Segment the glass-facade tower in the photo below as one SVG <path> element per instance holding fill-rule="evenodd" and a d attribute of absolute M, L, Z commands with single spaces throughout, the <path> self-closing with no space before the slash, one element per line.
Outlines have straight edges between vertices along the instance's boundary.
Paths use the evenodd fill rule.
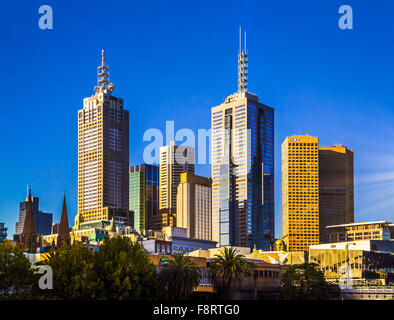
<path fill-rule="evenodd" d="M 238 91 L 226 98 L 224 103 L 212 108 L 211 118 L 212 132 L 212 214 L 212 241 L 218 241 L 220 246 L 238 246 L 269 250 L 274 240 L 274 109 L 259 102 L 258 97 L 248 91 L 248 56 L 246 48 L 246 33 L 245 37 L 245 48 L 241 50 L 241 29 L 240 32 L 240 46 L 238 58 Z"/>
<path fill-rule="evenodd" d="M 212 153 L 213 205 L 213 241 L 218 241 L 221 246 L 238 246 L 251 247 L 256 246 L 257 249 L 269 250 L 274 238 L 274 108 L 261 104 L 256 96 L 247 92 L 239 92 L 226 99 L 224 103 L 212 109 Z"/>
<path fill-rule="evenodd" d="M 142 164 L 130 167 L 129 174 L 129 210 L 133 212 L 134 220 L 134 229 L 138 231 L 151 230 L 158 230 L 160 227 L 161 217 L 159 214 L 159 167 L 157 166 L 146 164 Z"/>

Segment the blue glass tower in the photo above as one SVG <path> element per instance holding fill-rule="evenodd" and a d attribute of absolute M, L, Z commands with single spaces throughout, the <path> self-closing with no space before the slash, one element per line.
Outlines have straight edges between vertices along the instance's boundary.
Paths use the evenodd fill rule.
<path fill-rule="evenodd" d="M 212 108 L 212 175 L 213 183 L 212 187 L 213 221 L 213 241 L 218 241 L 221 246 L 238 246 L 269 250 L 274 240 L 274 109 L 259 102 L 258 97 L 248 91 L 247 81 L 248 71 L 248 58 L 246 49 L 240 51 L 238 58 L 238 91 L 226 98 L 224 103 Z"/>

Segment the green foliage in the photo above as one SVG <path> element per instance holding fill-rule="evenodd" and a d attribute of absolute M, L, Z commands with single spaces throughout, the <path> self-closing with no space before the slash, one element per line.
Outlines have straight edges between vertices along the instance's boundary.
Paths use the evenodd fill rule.
<path fill-rule="evenodd" d="M 102 298 L 109 299 L 150 299 L 154 298 L 158 291 L 158 283 L 154 265 L 150 261 L 142 246 L 136 242 L 132 242 L 130 238 L 122 237 L 106 238 L 96 255 L 96 269 L 99 277 L 102 281 L 105 289 L 102 293 Z"/>
<path fill-rule="evenodd" d="M 240 282 L 243 275 L 249 271 L 249 263 L 245 259 L 243 255 L 238 254 L 238 250 L 231 247 L 225 247 L 221 249 L 220 254 L 216 254 L 214 259 L 210 263 L 210 268 L 214 276 L 214 280 L 219 293 L 223 295 L 227 299 L 231 298 L 231 290 L 234 285 Z"/>
<path fill-rule="evenodd" d="M 285 300 L 319 300 L 328 299 L 328 293 L 329 287 L 324 278 L 324 274 L 318 269 L 318 265 L 313 263 L 303 263 L 305 264 L 290 265 L 282 277 L 281 298 Z"/>
<path fill-rule="evenodd" d="M 40 264 L 45 264 L 51 266 L 53 271 L 53 290 L 44 290 L 44 294 L 61 299 L 94 299 L 101 295 L 101 292 L 104 288 L 102 283 L 97 274 L 95 267 L 95 262 L 94 253 L 82 244 L 77 243 L 70 248 L 65 243 L 57 250 L 48 254 L 47 255 L 47 260 Z"/>
<path fill-rule="evenodd" d="M 0 298 L 12 298 L 17 296 L 21 297 L 25 297 L 31 294 L 31 290 L 38 280 L 38 276 L 32 268 L 29 260 L 18 247 L 12 245 L 10 241 L 7 240 L 0 244 Z"/>
<path fill-rule="evenodd" d="M 166 289 L 167 293 L 167 298 L 170 300 L 180 300 L 189 297 L 200 282 L 201 275 L 198 269 L 195 264 L 190 257 L 183 253 L 176 253 L 172 255 L 172 259 L 167 263 L 163 267 L 159 274 L 159 279 L 162 284 Z"/>
<path fill-rule="evenodd" d="M 93 252 L 87 248 L 82 244 L 76 244 L 71 247 L 64 245 L 56 251 L 48 255 L 48 260 L 42 263 L 52 266 L 53 272 L 53 290 L 47 290 L 48 297 L 60 299 L 146 299 L 153 298 L 158 290 L 156 290 L 158 285 L 154 266 L 150 263 L 149 258 L 143 249 L 140 244 L 132 242 L 129 238 L 121 237 L 111 239 L 106 237 L 98 252 Z"/>

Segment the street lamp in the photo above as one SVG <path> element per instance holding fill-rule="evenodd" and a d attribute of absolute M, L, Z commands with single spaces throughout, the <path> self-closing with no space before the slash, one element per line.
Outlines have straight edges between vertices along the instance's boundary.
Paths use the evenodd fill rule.
<path fill-rule="evenodd" d="M 350 269 L 349 252 L 349 248 L 348 250 L 349 245 L 356 245 L 356 243 L 352 242 L 354 243 L 346 243 L 346 249 L 347 265 L 347 286 L 349 286 L 350 280 Z"/>

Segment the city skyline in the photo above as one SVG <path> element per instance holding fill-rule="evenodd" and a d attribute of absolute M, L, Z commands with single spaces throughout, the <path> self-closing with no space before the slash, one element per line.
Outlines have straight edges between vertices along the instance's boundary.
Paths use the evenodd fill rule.
<path fill-rule="evenodd" d="M 122 47 L 111 41 L 89 41 L 86 50 L 77 54 L 69 49 L 65 51 L 71 59 L 66 61 L 59 49 L 50 49 L 58 40 L 29 24 L 23 24 L 40 44 L 37 49 L 32 41 L 28 43 L 33 52 L 32 56 L 22 63 L 16 74 L 24 74 L 27 85 L 22 92 L 10 86 L 21 83 L 21 79 L 11 74 L 12 66 L 25 56 L 19 53 L 13 58 L 7 57 L 13 63 L 5 67 L 7 83 L 2 79 L 5 96 L 4 105 L 19 106 L 30 123 L 25 120 L 17 124 L 12 112 L 5 110 L 2 148 L 9 151 L 2 163 L 2 174 L 9 183 L 0 191 L 0 222 L 6 222 L 9 239 L 18 215 L 18 204 L 25 198 L 25 184 L 31 184 L 35 194 L 40 197 L 43 210 L 54 213 L 54 223 L 60 220 L 61 198 L 66 190 L 71 226 L 77 211 L 77 174 L 76 113 L 81 107 L 81 102 L 94 84 L 99 51 L 104 48 L 108 55 L 108 63 L 113 71 L 110 78 L 117 86 L 115 93 L 125 99 L 125 108 L 130 111 L 130 165 L 142 163 L 142 152 L 147 143 L 142 141 L 143 132 L 150 128 L 164 129 L 166 120 L 175 120 L 175 130 L 186 127 L 196 132 L 198 128 L 210 128 L 210 107 L 222 103 L 224 98 L 236 91 L 237 30 L 240 24 L 248 31 L 250 90 L 258 95 L 262 102 L 275 107 L 275 222 L 276 236 L 281 235 L 280 166 L 280 145 L 286 136 L 297 134 L 308 134 L 319 137 L 323 145 L 343 144 L 355 151 L 355 221 L 373 220 L 376 215 L 389 221 L 392 216 L 392 198 L 394 151 L 390 145 L 379 141 L 390 140 L 391 132 L 393 92 L 390 88 L 389 75 L 394 68 L 393 63 L 387 59 L 394 52 L 392 44 L 386 44 L 384 39 L 392 39 L 392 31 L 383 30 L 385 35 L 375 40 L 371 29 L 377 31 L 377 27 L 359 19 L 364 15 L 373 17 L 373 7 L 367 14 L 364 5 L 353 6 L 363 9 L 358 12 L 358 29 L 348 32 L 339 30 L 336 25 L 337 7 L 325 5 L 319 16 L 326 23 L 330 14 L 333 22 L 317 31 L 308 30 L 312 39 L 308 48 L 321 57 L 322 61 L 308 61 L 308 54 L 298 62 L 300 48 L 294 47 L 294 56 L 290 57 L 284 53 L 275 58 L 284 47 L 273 38 L 279 34 L 289 39 L 293 33 L 288 30 L 275 31 L 272 18 L 263 24 L 255 17 L 250 22 L 233 18 L 222 27 L 212 28 L 213 36 L 204 31 L 192 29 L 189 35 L 175 28 L 180 22 L 167 26 L 175 35 L 182 36 L 183 46 L 178 42 L 170 44 L 160 42 L 164 52 L 153 56 L 149 43 L 145 42 L 145 50 L 140 48 L 148 63 L 145 70 L 128 61 L 140 57 L 133 50 L 133 44 L 122 54 Z M 361 52 L 368 41 L 381 49 L 375 60 L 380 59 L 379 66 L 375 71 L 371 56 L 376 51 Z M 59 23 L 55 22 L 54 31 L 61 40 L 65 21 L 59 16 Z M 318 31 L 332 38 L 317 50 L 312 44 L 319 44 Z M 196 166 L 196 174 L 210 176 L 209 165 Z M 185 54 L 174 68 L 171 49 Z M 193 39 L 202 47 L 193 57 L 186 58 L 188 52 L 193 49 Z M 40 70 L 37 83 L 30 83 L 26 68 L 32 73 Z M 62 120 L 55 126 L 53 109 L 55 104 Z M 280 5 L 264 4 L 266 14 Z M 188 107 L 190 119 L 176 114 Z M 24 66 L 32 58 L 41 61 L 35 66 Z M 306 25 L 290 20 L 294 26 L 308 31 Z M 136 80 L 140 74 L 146 81 L 144 87 Z M 143 37 L 139 32 L 128 30 L 130 36 Z M 55 15 L 63 9 L 62 5 L 54 7 Z M 371 109 L 377 121 L 372 123 L 370 117 Z M 14 33 L 27 31 L 20 25 Z M 64 90 L 66 83 L 71 83 L 72 90 Z M 134 66 L 138 75 L 129 77 Z M 323 51 L 337 41 L 331 51 Z M 319 72 L 312 71 L 316 64 L 320 66 Z M 152 112 L 147 118 L 145 108 Z M 362 66 L 367 72 L 367 76 L 361 72 Z M 10 54 L 6 49 L 0 56 Z M 161 61 L 169 67 L 158 66 Z M 75 63 L 82 68 L 71 68 Z M 159 63 L 155 60 L 164 54 Z M 209 77 L 204 76 L 204 72 L 210 72 Z M 65 79 L 58 79 L 61 72 Z M 157 37 L 165 37 L 162 31 Z M 295 114 L 304 112 L 305 117 Z M 203 14 L 198 11 L 195 17 Z M 61 101 L 54 96 L 63 97 Z M 214 47 L 216 38 L 219 43 Z"/>

